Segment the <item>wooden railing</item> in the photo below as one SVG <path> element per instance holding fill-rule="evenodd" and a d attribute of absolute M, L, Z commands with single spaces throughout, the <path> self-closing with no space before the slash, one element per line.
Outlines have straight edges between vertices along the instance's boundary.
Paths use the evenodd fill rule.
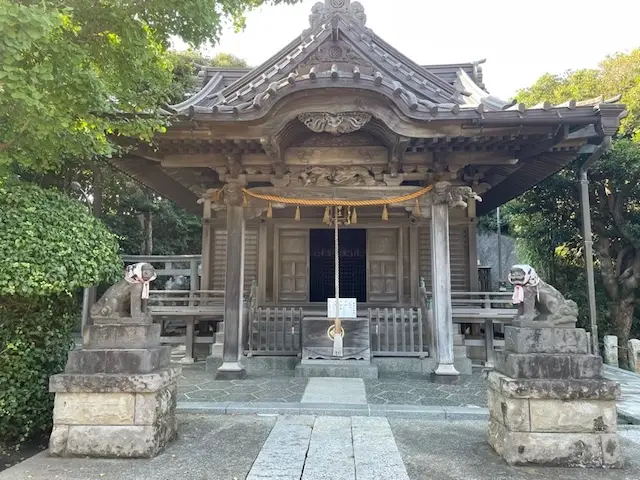
<path fill-rule="evenodd" d="M 295 356 L 301 353 L 301 330 L 303 314 L 303 308 L 287 307 L 254 307 L 249 310 L 248 352 L 247 356 L 262 355 L 272 355 Z"/>
<path fill-rule="evenodd" d="M 493 367 L 494 363 L 494 347 L 504 345 L 504 341 L 495 338 L 494 323 L 509 324 L 517 313 L 517 309 L 513 307 L 511 300 L 512 292 L 452 292 L 452 323 L 476 325 L 484 325 L 484 338 L 465 338 L 465 346 L 483 346 L 485 350 L 485 366 Z M 431 321 L 433 317 L 431 293 L 427 291 L 421 279 L 420 295 L 422 308 L 426 313 L 428 327 L 431 340 L 434 336 L 433 322 Z M 430 344 L 432 351 L 434 347 Z"/>
<path fill-rule="evenodd" d="M 420 308 L 377 308 L 368 310 L 370 329 L 372 356 L 427 357 L 428 353 L 425 348 L 426 342 L 426 331 L 423 324 L 423 314 Z"/>

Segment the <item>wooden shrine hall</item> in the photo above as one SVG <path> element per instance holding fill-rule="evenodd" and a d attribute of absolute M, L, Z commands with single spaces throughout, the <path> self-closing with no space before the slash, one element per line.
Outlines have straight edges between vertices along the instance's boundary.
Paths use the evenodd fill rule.
<path fill-rule="evenodd" d="M 546 102 L 532 107 L 495 98 L 484 85 L 481 62 L 427 66 L 415 63 L 370 30 L 362 4 L 348 0 L 328 0 L 313 7 L 306 30 L 263 64 L 253 69 L 204 68 L 199 74 L 200 90 L 188 99 L 163 111 L 172 124 L 165 133 L 157 135 L 153 146 L 142 145 L 113 164 L 148 187 L 203 217 L 201 291 L 224 290 L 224 345 L 220 379 L 244 374 L 244 356 L 283 355 L 314 357 L 304 353 L 304 318 L 324 319 L 327 331 L 334 321 L 327 313 L 327 300 L 335 296 L 335 256 L 339 261 L 340 298 L 356 299 L 356 317 L 365 319 L 366 338 L 349 331 L 349 322 L 343 320 L 345 353 L 356 336 L 369 359 L 428 359 L 437 378 L 470 373 L 460 332 L 460 324 L 508 319 L 514 310 L 494 308 L 501 299 L 479 290 L 476 245 L 476 216 L 489 212 L 566 166 L 582 153 L 591 151 L 616 131 L 624 107 L 604 98 L 552 105 Z M 338 212 L 342 219 L 335 239 L 331 218 Z"/>

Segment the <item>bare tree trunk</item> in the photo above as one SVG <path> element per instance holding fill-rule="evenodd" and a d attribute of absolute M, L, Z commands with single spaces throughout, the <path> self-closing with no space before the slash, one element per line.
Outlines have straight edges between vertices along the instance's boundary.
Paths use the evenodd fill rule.
<path fill-rule="evenodd" d="M 152 213 L 149 211 L 147 211 L 142 213 L 138 214 L 138 217 L 143 235 L 143 239 L 141 244 L 140 253 L 142 255 L 152 255 L 153 247 L 153 236 Z"/>
<path fill-rule="evenodd" d="M 93 199 L 92 210 L 93 214 L 96 218 L 100 218 L 102 213 L 103 193 L 104 189 L 103 180 L 103 174 L 101 168 L 94 162 L 90 163 L 93 174 Z"/>
<path fill-rule="evenodd" d="M 611 317 L 615 332 L 618 338 L 618 344 L 621 352 L 625 352 L 625 354 L 620 355 L 619 361 L 622 368 L 629 368 L 626 352 L 627 352 L 628 344 L 635 306 L 635 296 L 632 298 L 623 298 L 611 303 Z"/>

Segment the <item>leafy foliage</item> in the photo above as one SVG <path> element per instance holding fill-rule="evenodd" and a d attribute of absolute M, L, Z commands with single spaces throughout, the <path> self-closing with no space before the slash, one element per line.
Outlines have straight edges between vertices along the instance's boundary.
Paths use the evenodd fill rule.
<path fill-rule="evenodd" d="M 22 441 L 31 436 L 44 433 L 50 427 L 53 396 L 48 393 L 48 377 L 63 370 L 72 339 L 72 329 L 75 323 L 77 307 L 73 294 L 77 289 L 120 276 L 122 271 L 122 264 L 118 256 L 116 239 L 99 220 L 93 217 L 84 205 L 65 196 L 54 190 L 45 190 L 34 184 L 4 179 L 0 185 L 0 318 L 0 438 Z"/>
<path fill-rule="evenodd" d="M 574 71 L 570 71 L 562 75 L 544 74 L 531 87 L 518 91 L 516 96 L 519 101 L 529 105 L 534 105 L 542 101 L 548 101 L 554 104 L 558 104 L 570 99 L 582 100 L 597 97 L 601 95 L 607 98 L 622 95 L 621 101 L 626 105 L 629 115 L 621 121 L 621 134 L 633 137 L 635 141 L 640 141 L 640 47 L 628 53 L 620 53 L 609 56 L 601 62 L 598 69 L 585 69 Z"/>
<path fill-rule="evenodd" d="M 591 215 L 594 238 L 594 251 L 597 258 L 596 273 L 600 334 L 612 333 L 617 335 L 621 346 L 626 347 L 627 340 L 634 327 L 632 323 L 640 281 L 640 175 L 640 48 L 629 53 L 610 56 L 602 62 L 599 69 L 570 72 L 564 76 L 543 75 L 531 88 L 518 92 L 518 99 L 530 105 L 545 100 L 558 103 L 569 98 L 580 100 L 601 95 L 608 97 L 619 93 L 629 112 L 611 149 L 589 170 Z M 581 222 L 579 199 L 578 169 L 583 159 L 578 159 L 575 163 L 535 187 L 505 207 L 512 232 L 518 237 L 523 256 L 534 265 L 562 291 L 567 292 L 586 309 L 586 279 L 583 273 Z"/>
<path fill-rule="evenodd" d="M 166 52 L 171 36 L 178 36 L 195 47 L 207 42 L 216 42 L 224 25 L 231 21 L 238 29 L 244 25 L 244 11 L 264 4 L 293 3 L 297 0 L 190 0 L 186 1 L 148 0 L 88 2 L 84 0 L 50 0 L 36 1 L 0 0 L 0 156 L 0 167 L 16 162 L 41 170 L 53 169 L 68 157 L 110 156 L 119 151 L 116 141 L 119 135 L 150 140 L 154 133 L 165 129 L 165 121 L 155 112 L 175 94 L 172 83 L 172 59 Z"/>
<path fill-rule="evenodd" d="M 0 295 L 16 296 L 26 298 L 71 293 L 80 288 L 97 284 L 101 281 L 119 276 L 122 269 L 115 238 L 98 219 L 93 218 L 84 205 L 54 191 L 42 189 L 35 185 L 23 182 L 5 181 L 0 184 L 0 289 Z"/>
<path fill-rule="evenodd" d="M 76 314 L 76 304 L 68 294 L 50 297 L 30 297 L 27 302 L 12 297 L 0 296 L 0 389 L 0 440 L 22 442 L 26 439 L 38 435 L 47 434 L 52 422 L 53 395 L 48 392 L 49 377 L 62 371 L 66 362 L 67 354 L 72 344 L 72 330 Z"/>

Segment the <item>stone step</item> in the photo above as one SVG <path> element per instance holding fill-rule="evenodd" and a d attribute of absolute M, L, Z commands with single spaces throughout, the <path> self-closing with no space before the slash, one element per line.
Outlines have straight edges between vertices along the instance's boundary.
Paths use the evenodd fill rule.
<path fill-rule="evenodd" d="M 364 382 L 361 378 L 311 378 L 307 384 L 301 402 L 304 403 L 327 403 L 350 404 L 367 404 Z"/>

